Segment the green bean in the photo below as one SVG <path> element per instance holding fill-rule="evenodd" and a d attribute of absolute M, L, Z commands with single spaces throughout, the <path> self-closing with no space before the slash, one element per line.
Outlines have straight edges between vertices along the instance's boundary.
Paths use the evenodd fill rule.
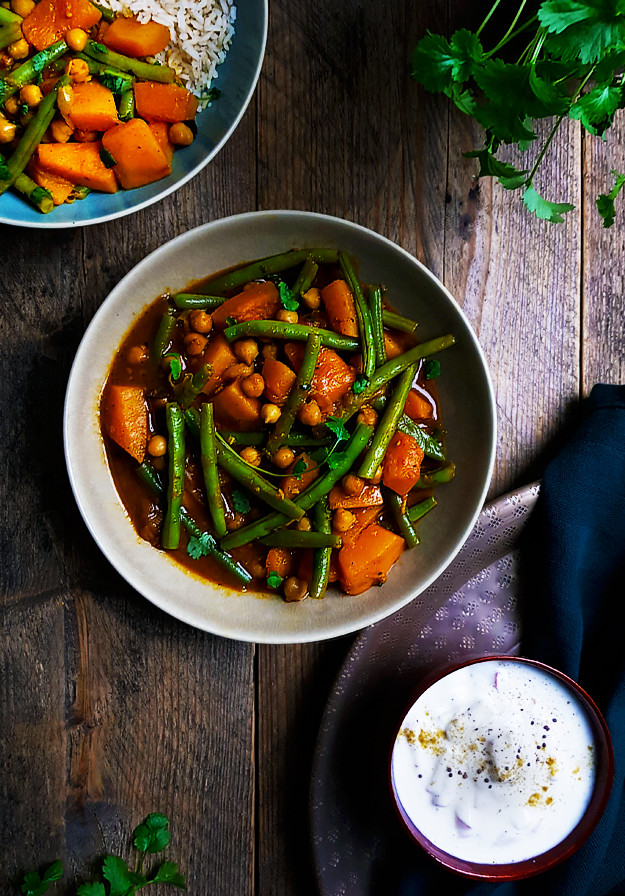
<path fill-rule="evenodd" d="M 83 51 L 86 55 L 97 61 L 119 69 L 124 72 L 130 72 L 140 79 L 156 81 L 163 83 L 172 83 L 176 77 L 173 69 L 167 66 L 149 63 L 126 56 L 113 51 L 93 40 L 89 40 Z"/>
<path fill-rule="evenodd" d="M 402 432 L 413 437 L 424 452 L 425 456 L 441 461 L 445 461 L 445 453 L 442 444 L 431 434 L 424 430 L 404 413 L 400 418 L 397 424 L 397 429 Z"/>
<path fill-rule="evenodd" d="M 213 367 L 209 364 L 205 363 L 193 374 L 186 374 L 181 383 L 176 385 L 174 388 L 176 399 L 183 409 L 188 409 L 200 393 L 212 375 L 213 371 Z"/>
<path fill-rule="evenodd" d="M 87 197 L 91 191 L 88 187 L 81 185 L 74 185 L 72 190 L 69 196 L 65 202 L 70 204 L 77 200 L 81 200 Z"/>
<path fill-rule="evenodd" d="M 262 432 L 239 432 L 220 430 L 220 434 L 224 440 L 230 445 L 251 446 L 263 446 L 266 442 L 266 434 Z M 295 433 L 291 432 L 286 440 L 286 444 L 290 446 L 319 448 L 330 443 L 330 438 L 317 438 L 305 433 Z"/>
<path fill-rule="evenodd" d="M 369 381 L 375 370 L 376 364 L 376 357 L 373 328 L 369 309 L 361 288 L 360 283 L 347 253 L 342 250 L 338 252 L 339 264 L 355 301 L 355 305 L 358 321 L 361 344 L 362 364 L 363 374 Z"/>
<path fill-rule="evenodd" d="M 46 214 L 53 210 L 54 206 L 53 200 L 49 191 L 41 187 L 26 174 L 22 173 L 16 179 L 13 185 L 17 191 L 23 195 L 37 208 L 43 213 Z M 0 163 L 7 163 L 4 157 L 0 152 Z"/>
<path fill-rule="evenodd" d="M 56 98 L 58 89 L 69 82 L 69 78 L 64 77 L 60 79 L 48 95 L 42 100 L 13 153 L 6 162 L 6 167 L 8 174 L 7 178 L 0 181 L 0 196 L 12 186 L 23 171 L 50 124 L 54 115 Z"/>
<path fill-rule="evenodd" d="M 385 498 L 391 509 L 395 521 L 400 533 L 406 542 L 408 548 L 413 548 L 419 544 L 419 538 L 407 513 L 405 507 L 405 499 L 390 489 L 385 490 Z"/>
<path fill-rule="evenodd" d="M 218 436 L 216 444 L 218 462 L 231 476 L 244 486 L 256 497 L 283 514 L 288 520 L 300 520 L 305 511 L 296 505 L 292 500 L 285 498 L 284 493 L 272 485 L 253 467 L 243 461 L 239 455 L 225 442 Z"/>
<path fill-rule="evenodd" d="M 437 502 L 434 497 L 430 497 L 425 500 L 413 505 L 407 509 L 406 514 L 410 522 L 414 524 L 416 522 L 424 516 L 436 506 Z"/>
<path fill-rule="evenodd" d="M 4 7 L 0 6 L 0 23 L 5 24 L 21 24 L 23 18 L 19 15 L 8 9 Z"/>
<path fill-rule="evenodd" d="M 310 392 L 310 384 L 315 371 L 321 345 L 321 338 L 319 332 L 312 330 L 308 337 L 303 358 L 296 381 L 290 392 L 274 429 L 268 440 L 266 448 L 267 452 L 270 457 L 284 444 L 289 435 L 298 411 Z"/>
<path fill-rule="evenodd" d="M 259 540 L 264 545 L 270 547 L 303 548 L 339 548 L 342 544 L 342 540 L 340 536 L 329 533 L 324 533 L 316 531 L 303 531 L 291 529 L 283 529 L 265 536 Z"/>
<path fill-rule="evenodd" d="M 381 421 L 377 428 L 372 442 L 358 470 L 358 475 L 369 480 L 372 477 L 382 462 L 388 447 L 397 429 L 397 423 L 403 413 L 407 397 L 417 372 L 418 364 L 413 364 L 401 373 L 384 413 Z"/>
<path fill-rule="evenodd" d="M 222 297 L 218 297 L 199 294 L 187 293 L 177 293 L 172 295 L 172 298 L 177 307 L 181 309 L 214 309 L 220 306 L 226 300 Z"/>
<path fill-rule="evenodd" d="M 162 359 L 170 344 L 171 340 L 176 324 L 175 312 L 169 306 L 163 314 L 152 343 L 151 348 L 151 357 L 154 364 L 158 365 Z"/>
<path fill-rule="evenodd" d="M 110 23 L 115 19 L 116 15 L 114 11 L 102 5 L 92 1 L 92 4 L 101 12 L 103 20 Z"/>
<path fill-rule="evenodd" d="M 206 489 L 208 506 L 213 522 L 216 537 L 221 540 L 227 533 L 221 488 L 218 474 L 213 407 L 211 403 L 205 402 L 200 411 L 200 429 L 201 461 Z"/>
<path fill-rule="evenodd" d="M 221 550 L 210 533 L 203 531 L 183 505 L 181 511 L 181 521 L 190 535 L 201 540 L 206 547 L 212 557 L 243 584 L 248 584 L 252 579 L 252 575 L 237 561 L 229 554 Z M 137 468 L 137 475 L 149 488 L 156 497 L 164 498 L 165 490 L 159 475 L 149 463 L 145 462 Z"/>
<path fill-rule="evenodd" d="M 313 569 L 309 592 L 311 599 L 322 599 L 325 595 L 329 579 L 332 547 L 324 547 L 313 550 Z M 330 515 L 327 496 L 323 496 L 315 505 L 313 509 L 313 521 L 318 533 L 327 535 L 331 533 Z"/>
<path fill-rule="evenodd" d="M 434 487 L 438 485 L 450 482 L 455 477 L 455 465 L 452 461 L 436 469 L 423 474 L 415 485 L 415 488 L 424 489 Z"/>
<path fill-rule="evenodd" d="M 389 382 L 417 361 L 450 347 L 455 343 L 454 335 L 448 334 L 417 345 L 378 368 L 371 379 L 370 385 L 359 395 L 351 395 L 343 409 L 342 418 L 347 420 L 355 413 Z"/>
<path fill-rule="evenodd" d="M 310 288 L 318 271 L 318 264 L 312 258 L 308 257 L 305 261 L 299 274 L 295 281 L 291 290 L 291 294 L 293 298 L 298 299 L 306 293 Z"/>
<path fill-rule="evenodd" d="M 368 300 L 373 332 L 373 338 L 375 351 L 376 367 L 382 366 L 387 360 L 383 329 L 382 304 L 382 289 L 378 286 L 370 286 L 368 292 Z"/>
<path fill-rule="evenodd" d="M 349 470 L 370 439 L 372 432 L 371 427 L 359 423 L 346 447 L 337 458 L 336 466 L 318 479 L 307 489 L 298 496 L 295 502 L 303 511 L 307 511 L 326 495 L 332 488 Z M 257 520 L 246 526 L 229 533 L 222 542 L 222 548 L 232 548 L 245 544 L 262 537 L 288 523 L 288 517 L 283 513 L 278 512 Z"/>
<path fill-rule="evenodd" d="M 12 23 L 0 28 L 0 49 L 3 49 L 21 38 L 21 28 L 19 23 Z"/>
<path fill-rule="evenodd" d="M 250 336 L 298 341 L 306 341 L 312 331 L 319 333 L 321 340 L 321 345 L 340 351 L 353 352 L 359 349 L 359 341 L 354 338 L 343 336 L 329 330 L 313 328 L 304 324 L 294 324 L 273 320 L 250 320 L 226 328 L 223 332 L 228 341 L 232 342 L 242 337 Z"/>
<path fill-rule="evenodd" d="M 383 324 L 389 328 L 399 330 L 410 334 L 414 334 L 418 326 L 418 323 L 403 316 L 385 309 L 382 312 Z"/>
<path fill-rule="evenodd" d="M 337 262 L 337 252 L 329 249 L 306 249 L 304 250 L 295 250 L 271 256 L 227 272 L 213 279 L 205 285 L 212 294 L 220 294 L 244 285 L 254 280 L 261 280 L 273 275 L 303 264 L 308 258 L 319 264 L 331 264 Z"/>
<path fill-rule="evenodd" d="M 69 50 L 66 42 L 62 40 L 47 47 L 24 62 L 4 77 L 0 83 L 0 101 L 3 101 L 27 84 L 35 80 L 47 65 L 63 56 Z M 69 83 L 71 79 L 66 79 L 65 84 Z M 53 92 L 55 99 L 56 95 L 56 88 Z"/>
<path fill-rule="evenodd" d="M 180 407 L 175 402 L 168 402 L 166 406 L 166 415 L 168 434 L 168 466 L 167 507 L 164 518 L 161 536 L 162 545 L 165 549 L 174 550 L 178 548 L 180 539 L 181 510 L 184 485 L 185 457 L 184 420 Z"/>
<path fill-rule="evenodd" d="M 121 121 L 126 122 L 133 118 L 135 113 L 135 104 L 134 91 L 131 87 L 121 92 L 118 108 L 118 115 Z"/>

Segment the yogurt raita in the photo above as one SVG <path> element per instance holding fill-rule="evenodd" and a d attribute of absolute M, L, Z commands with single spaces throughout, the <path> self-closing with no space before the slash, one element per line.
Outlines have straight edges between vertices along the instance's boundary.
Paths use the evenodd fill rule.
<path fill-rule="evenodd" d="M 538 856 L 560 843 L 577 825 L 589 804 L 595 782 L 595 742 L 587 711 L 573 691 L 564 682 L 541 668 L 512 659 L 478 662 L 459 668 L 436 682 L 421 695 L 405 717 L 393 748 L 391 768 L 394 793 L 406 816 L 431 843 L 457 859 L 489 865 L 516 863 Z"/>

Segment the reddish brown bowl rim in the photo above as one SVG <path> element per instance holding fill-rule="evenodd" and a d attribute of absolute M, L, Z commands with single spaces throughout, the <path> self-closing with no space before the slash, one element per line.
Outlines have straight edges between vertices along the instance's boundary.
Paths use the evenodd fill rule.
<path fill-rule="evenodd" d="M 391 795 L 400 820 L 413 839 L 434 859 L 450 871 L 468 878 L 496 881 L 516 880 L 544 872 L 567 859 L 587 840 L 601 818 L 610 796 L 614 772 L 614 756 L 610 732 L 602 714 L 592 699 L 577 682 L 555 668 L 536 660 L 508 655 L 492 655 L 473 659 L 445 667 L 425 677 L 419 684 L 401 716 L 401 722 L 395 730 L 391 745 L 388 766 Z M 542 854 L 519 862 L 491 865 L 460 859 L 445 851 L 425 837 L 404 810 L 395 788 L 392 770 L 392 759 L 395 742 L 407 714 L 416 701 L 436 682 L 458 670 L 478 663 L 496 662 L 519 663 L 540 669 L 554 676 L 569 687 L 578 698 L 587 712 L 596 745 L 596 779 L 594 789 L 585 813 L 575 828 L 558 844 Z"/>

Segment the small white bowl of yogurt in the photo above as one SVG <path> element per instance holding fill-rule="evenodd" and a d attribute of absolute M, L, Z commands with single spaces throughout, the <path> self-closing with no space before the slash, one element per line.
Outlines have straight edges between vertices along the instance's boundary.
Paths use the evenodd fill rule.
<path fill-rule="evenodd" d="M 608 727 L 594 702 L 573 680 L 551 667 L 530 659 L 497 656 L 468 661 L 425 681 L 397 729 L 390 760 L 390 786 L 401 819 L 411 835 L 435 859 L 450 870 L 472 878 L 498 880 L 517 879 L 539 873 L 569 857 L 592 832 L 607 804 L 613 776 L 613 754 Z"/>

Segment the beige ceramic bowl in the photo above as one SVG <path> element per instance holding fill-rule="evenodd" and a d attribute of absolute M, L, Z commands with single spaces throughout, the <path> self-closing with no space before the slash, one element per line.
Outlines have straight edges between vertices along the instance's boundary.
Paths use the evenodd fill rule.
<path fill-rule="evenodd" d="M 194 626 L 226 637 L 265 643 L 307 642 L 340 636 L 382 619 L 414 598 L 441 574 L 468 536 L 485 497 L 493 465 L 495 434 L 495 410 L 491 383 L 482 351 L 462 311 L 441 283 L 408 253 L 374 232 L 337 218 L 299 211 L 269 211 L 236 216 L 209 223 L 180 236 L 155 251 L 126 276 L 104 302 L 89 325 L 75 359 L 67 389 L 64 426 L 65 451 L 70 480 L 83 518 L 104 554 L 135 589 L 166 612 Z M 233 592 L 198 579 L 136 535 L 111 480 L 98 421 L 99 397 L 113 357 L 126 332 L 148 304 L 165 290 L 180 291 L 191 281 L 233 265 L 293 248 L 320 247 L 342 248 L 359 258 L 362 279 L 385 284 L 394 306 L 419 321 L 420 340 L 451 331 L 457 342 L 441 356 L 443 373 L 438 382 L 444 421 L 448 432 L 447 451 L 457 468 L 456 480 L 440 489 L 438 507 L 420 523 L 421 545 L 401 557 L 383 586 L 351 598 L 331 589 L 324 600 L 287 604 L 280 598 Z"/>

